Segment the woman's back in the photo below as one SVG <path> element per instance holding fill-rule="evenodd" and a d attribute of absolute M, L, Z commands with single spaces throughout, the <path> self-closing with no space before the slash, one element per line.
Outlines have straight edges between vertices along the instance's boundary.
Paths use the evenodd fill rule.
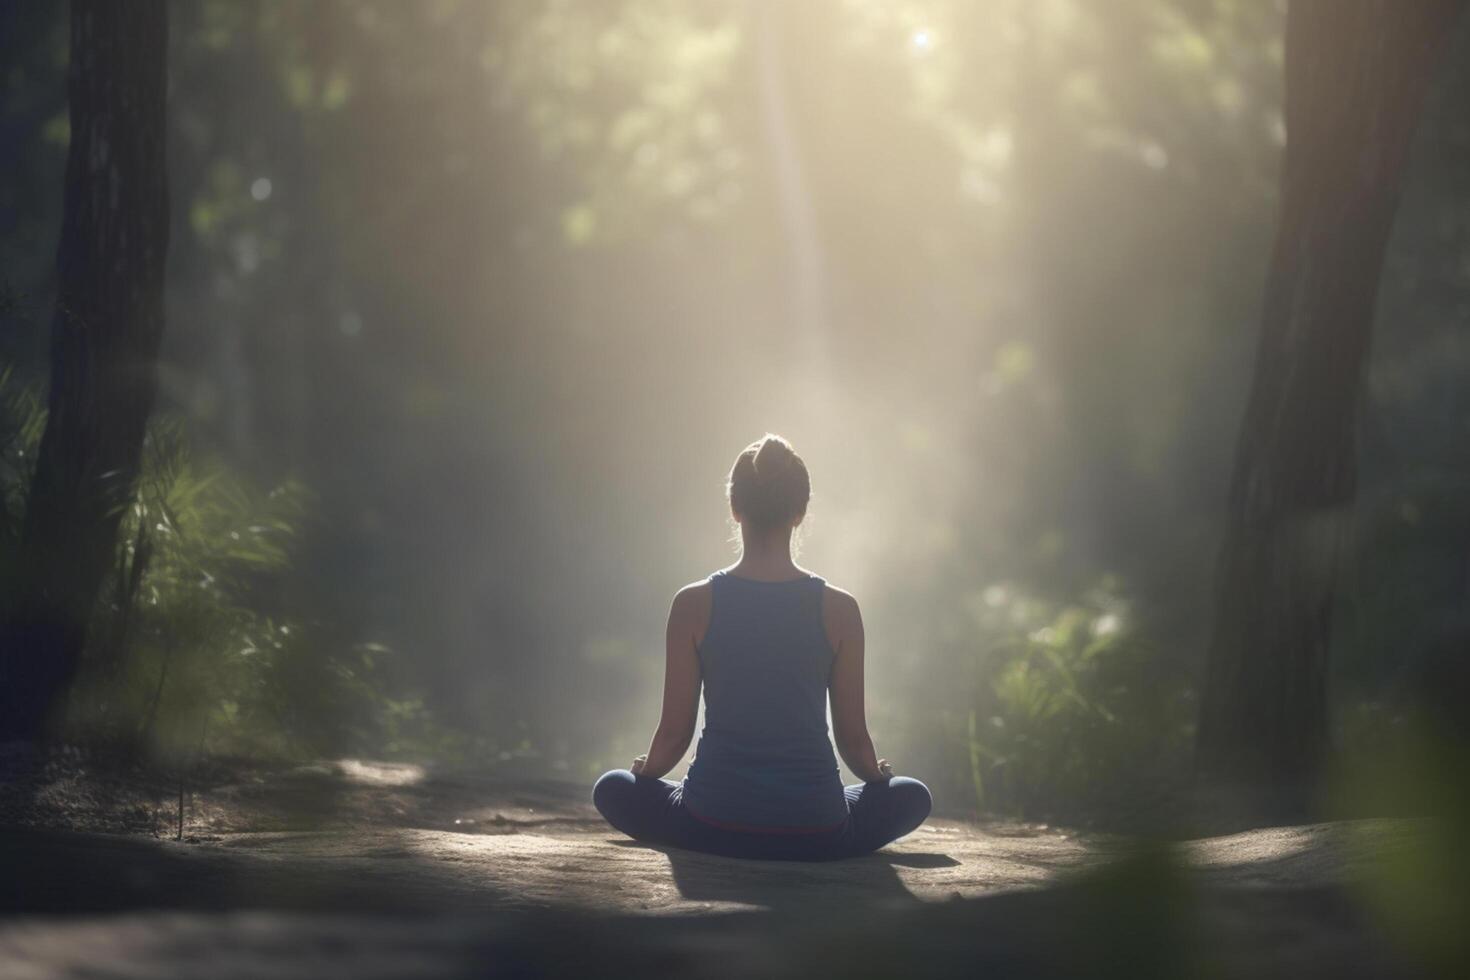
<path fill-rule="evenodd" d="M 726 855 L 774 859 L 825 860 L 872 851 L 918 827 L 928 814 L 933 800 L 922 782 L 897 775 L 875 752 L 863 712 L 865 639 L 860 609 L 854 597 L 797 567 L 791 558 L 791 538 L 805 516 L 811 487 L 806 465 L 783 438 L 769 434 L 740 453 L 727 482 L 731 515 L 741 530 L 741 559 L 735 566 L 678 590 L 669 609 L 662 713 L 647 754 L 635 757 L 631 768 L 608 771 L 593 786 L 593 802 L 611 824 L 634 838 Z M 706 721 L 689 774 L 681 784 L 664 778 L 684 757 L 695 734 L 701 685 L 704 693 Z M 845 763 L 862 782 L 844 788 L 826 727 L 829 690 L 834 731 Z"/>
<path fill-rule="evenodd" d="M 817 829 L 841 824 L 848 814 L 840 775 L 827 731 L 827 692 L 834 654 L 823 623 L 824 579 L 814 575 L 786 581 L 760 581 L 717 572 L 710 576 L 710 619 L 698 648 L 705 703 L 705 724 L 682 793 L 690 812 L 710 822 L 745 829 Z"/>

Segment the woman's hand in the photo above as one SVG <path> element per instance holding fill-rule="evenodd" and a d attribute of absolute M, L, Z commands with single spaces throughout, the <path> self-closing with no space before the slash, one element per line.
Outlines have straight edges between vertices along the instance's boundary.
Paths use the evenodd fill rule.
<path fill-rule="evenodd" d="M 630 767 L 630 771 L 636 775 L 642 773 L 648 758 L 647 754 L 643 754 L 636 757 L 633 761 Z"/>
<path fill-rule="evenodd" d="M 877 764 L 881 777 L 888 778 L 893 776 L 893 769 L 890 763 L 885 759 L 879 759 Z"/>

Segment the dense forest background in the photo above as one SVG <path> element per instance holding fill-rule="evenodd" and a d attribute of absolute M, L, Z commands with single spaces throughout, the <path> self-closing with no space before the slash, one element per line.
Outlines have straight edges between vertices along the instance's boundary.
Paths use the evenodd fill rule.
<path fill-rule="evenodd" d="M 1188 775 L 1233 447 L 1249 387 L 1284 144 L 1282 5 L 1254 0 L 1122 0 L 1114 3 L 831 0 L 803 4 L 204 2 L 171 6 L 167 148 L 172 213 L 160 399 L 66 726 L 75 740 L 158 756 L 372 754 L 586 779 L 641 752 L 657 716 L 665 613 L 673 591 L 734 559 L 722 478 L 739 449 L 768 429 L 788 436 L 812 467 L 815 494 L 798 561 L 859 596 L 868 626 L 870 722 L 881 753 L 930 784 L 941 807 L 1060 814 L 1154 806 Z M 1330 717 L 1339 759 L 1358 760 L 1463 704 L 1470 619 L 1470 50 L 1462 22 L 1418 127 L 1386 261 L 1359 424 L 1359 482 L 1332 629 Z M 12 555 L 43 420 L 48 334 L 67 147 L 67 16 L 63 4 L 0 5 L 0 269 L 5 575 L 25 576 Z"/>

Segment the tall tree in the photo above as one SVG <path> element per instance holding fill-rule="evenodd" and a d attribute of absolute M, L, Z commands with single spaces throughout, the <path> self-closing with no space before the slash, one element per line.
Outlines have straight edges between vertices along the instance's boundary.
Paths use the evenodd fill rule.
<path fill-rule="evenodd" d="M 146 425 L 155 400 L 157 355 L 164 323 L 163 284 L 169 225 L 165 155 L 167 0 L 72 0 L 69 73 L 70 135 L 58 260 L 58 288 L 51 330 L 49 413 L 29 497 L 18 566 L 20 571 L 0 649 L 0 738 L 39 735 L 74 674 L 86 639 L 86 626 L 113 554 L 120 518 L 132 496 Z"/>
<path fill-rule="evenodd" d="M 1328 743 L 1327 665 L 1334 597 L 1334 578 L 1356 487 L 1355 418 L 1367 360 L 1379 279 L 1411 142 L 1436 64 L 1464 1 L 1453 0 L 1291 0 L 1286 21 L 1285 110 L 1287 133 L 1279 223 L 1268 274 L 1253 384 L 1240 431 L 1217 581 L 1216 609 L 1199 724 L 1197 760 L 1202 777 L 1255 792 L 1258 803 L 1293 804 L 1293 790 L 1312 785 Z"/>

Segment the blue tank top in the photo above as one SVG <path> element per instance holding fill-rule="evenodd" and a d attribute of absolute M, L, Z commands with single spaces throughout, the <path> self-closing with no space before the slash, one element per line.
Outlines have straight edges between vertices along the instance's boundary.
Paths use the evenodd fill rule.
<path fill-rule="evenodd" d="M 715 824 L 750 830 L 802 830 L 834 827 L 847 819 L 847 803 L 827 728 L 827 690 L 834 654 L 822 621 L 823 578 L 814 575 L 790 581 L 767 582 L 737 577 L 720 570 L 709 577 L 712 594 L 711 616 L 698 650 L 702 671 L 705 720 L 694 759 L 683 783 L 683 802 L 692 814 Z"/>

